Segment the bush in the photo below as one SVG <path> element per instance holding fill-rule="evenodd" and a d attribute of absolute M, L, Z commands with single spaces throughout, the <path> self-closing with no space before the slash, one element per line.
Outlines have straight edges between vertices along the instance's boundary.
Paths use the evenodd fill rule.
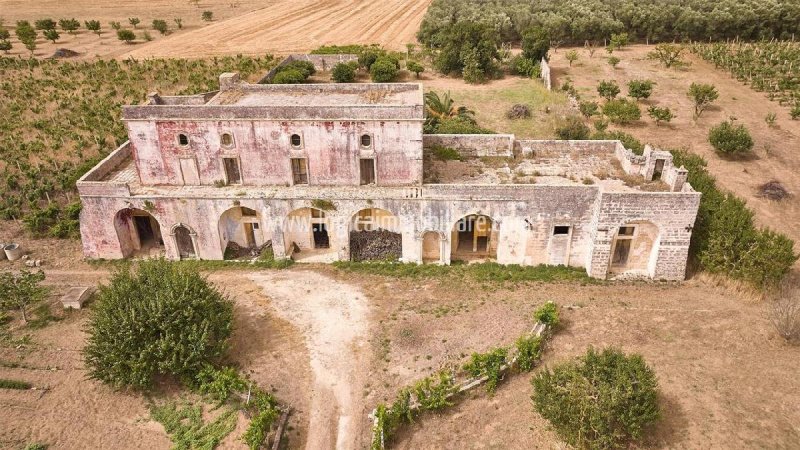
<path fill-rule="evenodd" d="M 522 55 L 528 59 L 538 63 L 543 59 L 547 60 L 550 44 L 550 36 L 544 28 L 540 27 L 532 27 L 522 34 Z"/>
<path fill-rule="evenodd" d="M 201 15 L 201 19 L 204 21 L 208 21 L 209 22 L 213 20 L 213 12 L 209 10 L 204 10 Z"/>
<path fill-rule="evenodd" d="M 800 118 L 800 104 L 798 104 L 793 107 L 790 111 L 790 116 L 792 120 L 796 120 Z"/>
<path fill-rule="evenodd" d="M 653 87 L 656 83 L 651 80 L 631 80 L 628 84 L 628 88 L 629 96 L 638 100 L 646 99 L 650 97 L 652 93 Z"/>
<path fill-rule="evenodd" d="M 530 371 L 533 367 L 535 362 L 540 358 L 541 354 L 542 338 L 537 336 L 526 337 L 524 336 L 518 339 L 515 344 L 517 351 L 517 360 L 516 362 L 518 370 L 525 372 Z"/>
<path fill-rule="evenodd" d="M 354 81 L 356 77 L 356 70 L 351 63 L 339 63 L 334 66 L 332 73 L 332 78 L 335 82 L 340 83 L 350 83 Z"/>
<path fill-rule="evenodd" d="M 435 375 L 430 376 L 421 380 L 414 385 L 413 391 L 422 409 L 429 410 L 434 410 L 452 406 L 453 403 L 448 400 L 449 396 L 457 391 L 457 387 L 454 382 L 453 376 L 447 371 L 442 371 Z"/>
<path fill-rule="evenodd" d="M 641 117 L 641 111 L 638 105 L 634 102 L 624 98 L 609 100 L 603 107 L 603 112 L 613 124 L 627 124 L 639 120 Z"/>
<path fill-rule="evenodd" d="M 703 111 L 707 109 L 714 101 L 718 99 L 719 95 L 714 86 L 710 84 L 692 83 L 688 92 L 688 96 L 693 100 L 695 107 L 695 111 L 694 115 L 696 119 L 699 118 Z"/>
<path fill-rule="evenodd" d="M 599 95 L 607 100 L 610 100 L 614 98 L 620 93 L 620 89 L 618 85 L 615 81 L 606 81 L 604 80 L 599 83 L 597 87 L 597 91 Z"/>
<path fill-rule="evenodd" d="M 634 154 L 641 155 L 643 154 L 644 146 L 640 141 L 630 134 L 616 130 L 609 131 L 603 130 L 595 133 L 592 137 L 592 139 L 601 140 L 617 140 L 621 141 L 625 148 L 631 150 Z"/>
<path fill-rule="evenodd" d="M 744 125 L 735 125 L 730 121 L 725 121 L 711 129 L 709 133 L 709 142 L 714 147 L 717 152 L 727 155 L 738 155 L 750 153 L 754 144 L 753 140 L 749 132 Z"/>
<path fill-rule="evenodd" d="M 775 296 L 771 299 L 769 313 L 770 318 L 777 332 L 786 340 L 791 343 L 800 343 L 800 290 L 795 282 L 787 280 L 782 283 Z"/>
<path fill-rule="evenodd" d="M 533 318 L 538 322 L 540 322 L 552 328 L 558 327 L 560 320 L 559 313 L 557 304 L 553 301 L 549 301 L 534 311 Z"/>
<path fill-rule="evenodd" d="M 514 75 L 524 76 L 530 78 L 538 78 L 541 73 L 541 67 L 539 62 L 525 57 L 521 55 L 515 55 L 509 62 L 509 71 Z"/>
<path fill-rule="evenodd" d="M 272 84 L 297 84 L 304 83 L 307 78 L 304 73 L 299 70 L 295 69 L 286 69 L 288 70 L 283 70 L 275 74 L 275 75 L 272 79 Z"/>
<path fill-rule="evenodd" d="M 166 21 L 161 19 L 154 19 L 152 22 L 152 28 L 157 31 L 159 31 L 160 34 L 164 35 L 168 33 L 168 25 Z"/>
<path fill-rule="evenodd" d="M 430 149 L 433 158 L 442 161 L 455 160 L 462 161 L 462 155 L 455 149 L 438 145 L 433 145 Z"/>
<path fill-rule="evenodd" d="M 655 121 L 657 125 L 663 122 L 670 122 L 675 116 L 672 112 L 669 107 L 658 107 L 654 105 L 648 108 L 648 115 Z"/>
<path fill-rule="evenodd" d="M 373 82 L 380 83 L 390 82 L 394 80 L 398 73 L 397 62 L 387 58 L 378 58 L 370 67 L 370 75 Z"/>
<path fill-rule="evenodd" d="M 486 388 L 488 393 L 493 393 L 501 379 L 501 367 L 506 364 L 507 360 L 508 350 L 504 348 L 496 348 L 484 353 L 473 353 L 469 362 L 464 365 L 464 370 L 475 378 L 487 377 Z"/>
<path fill-rule="evenodd" d="M 614 68 L 616 68 L 621 61 L 621 59 L 615 56 L 612 56 L 607 59 L 609 65 L 610 65 Z"/>
<path fill-rule="evenodd" d="M 585 140 L 589 138 L 590 134 L 590 129 L 578 116 L 568 116 L 556 127 L 555 131 L 557 138 L 564 140 Z"/>
<path fill-rule="evenodd" d="M 195 269 L 161 260 L 140 262 L 134 271 L 125 266 L 114 274 L 109 285 L 101 287 L 87 329 L 89 341 L 83 351 L 90 377 L 118 387 L 126 386 L 138 389 L 149 389 L 158 375 L 175 376 L 185 380 L 191 379 L 207 365 L 223 356 L 233 326 L 233 304 L 221 294 Z"/>
<path fill-rule="evenodd" d="M 419 78 L 421 73 L 425 71 L 425 69 L 423 65 L 416 61 L 407 61 L 406 66 L 407 70 L 408 70 L 413 73 L 414 73 L 416 78 Z"/>
<path fill-rule="evenodd" d="M 136 39 L 136 35 L 135 34 L 132 30 L 125 29 L 121 29 L 117 31 L 117 36 L 119 40 L 124 41 L 124 42 L 129 44 L 130 43 Z"/>
<path fill-rule="evenodd" d="M 582 115 L 587 118 L 599 114 L 599 106 L 597 102 L 585 101 L 581 101 L 579 104 L 579 109 Z"/>
<path fill-rule="evenodd" d="M 31 383 L 24 381 L 9 379 L 0 378 L 0 388 L 3 389 L 26 390 L 30 389 L 33 387 Z"/>
<path fill-rule="evenodd" d="M 635 354 L 628 356 L 618 350 L 608 349 L 598 352 L 590 348 L 586 354 L 575 361 L 560 364 L 553 369 L 541 372 L 532 379 L 534 393 L 532 397 L 536 410 L 552 425 L 558 435 L 569 444 L 578 448 L 608 449 L 628 447 L 631 442 L 642 438 L 646 428 L 659 419 L 658 386 L 655 374 L 647 365 L 641 356 Z"/>
<path fill-rule="evenodd" d="M 316 70 L 314 64 L 309 61 L 295 60 L 290 62 L 279 68 L 278 72 L 285 70 L 290 70 L 294 69 L 300 72 L 307 78 L 315 74 Z"/>
<path fill-rule="evenodd" d="M 494 134 L 494 131 L 483 128 L 474 123 L 474 121 L 465 117 L 458 116 L 450 118 L 441 119 L 435 129 L 435 134 Z"/>

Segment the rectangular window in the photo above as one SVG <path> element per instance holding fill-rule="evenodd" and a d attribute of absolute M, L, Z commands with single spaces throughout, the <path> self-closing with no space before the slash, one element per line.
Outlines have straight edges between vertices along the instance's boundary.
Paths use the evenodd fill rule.
<path fill-rule="evenodd" d="M 570 227 L 568 226 L 555 226 L 553 231 L 553 235 L 568 235 L 570 231 Z"/>
<path fill-rule="evenodd" d="M 363 185 L 375 184 L 375 160 L 370 158 L 371 159 L 360 159 L 360 184 Z"/>
<path fill-rule="evenodd" d="M 226 176 L 228 184 L 241 184 L 242 180 L 238 158 L 223 158 L 223 162 Z"/>
<path fill-rule="evenodd" d="M 308 176 L 306 159 L 302 158 L 292 158 L 291 161 L 293 180 L 294 185 L 301 184 L 308 184 Z"/>
<path fill-rule="evenodd" d="M 633 236 L 634 234 L 635 227 L 631 227 L 630 226 L 626 227 L 620 227 L 618 235 L 621 236 Z"/>

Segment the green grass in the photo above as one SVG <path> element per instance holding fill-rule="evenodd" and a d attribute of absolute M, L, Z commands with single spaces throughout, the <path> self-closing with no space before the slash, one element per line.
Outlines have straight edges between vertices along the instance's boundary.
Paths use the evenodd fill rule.
<path fill-rule="evenodd" d="M 453 277 L 464 278 L 482 282 L 542 282 L 575 281 L 585 283 L 595 283 L 599 281 L 589 277 L 583 269 L 561 266 L 553 266 L 543 265 L 535 266 L 503 265 L 495 263 L 466 264 L 460 263 L 454 263 L 448 266 L 438 265 L 423 265 L 412 263 L 356 262 L 339 261 L 332 264 L 338 269 L 353 272 L 404 278 L 440 278 Z"/>
<path fill-rule="evenodd" d="M 0 378 L 0 388 L 7 389 L 26 390 L 31 389 L 33 385 L 31 383 L 19 380 L 5 379 Z"/>
<path fill-rule="evenodd" d="M 510 133 L 521 139 L 552 139 L 555 135 L 556 122 L 559 116 L 570 113 L 566 95 L 558 91 L 548 91 L 538 80 L 518 79 L 510 83 L 506 80 L 502 81 L 503 86 L 494 87 L 491 82 L 483 89 L 457 89 L 451 90 L 451 94 L 458 105 L 463 105 L 474 111 L 477 122 L 483 127 L 493 130 L 498 133 Z M 533 118 L 513 120 L 507 118 L 505 114 L 514 104 L 523 104 L 529 106 Z M 549 113 L 545 112 L 546 107 L 550 109 Z M 498 81 L 493 84 L 502 83 Z"/>

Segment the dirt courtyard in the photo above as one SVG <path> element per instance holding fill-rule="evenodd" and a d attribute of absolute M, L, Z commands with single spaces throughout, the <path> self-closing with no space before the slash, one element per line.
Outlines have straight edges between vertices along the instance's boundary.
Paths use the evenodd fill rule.
<path fill-rule="evenodd" d="M 461 364 L 471 352 L 511 343 L 531 326 L 531 311 L 549 299 L 562 305 L 563 325 L 544 356 L 545 365 L 583 353 L 588 346 L 614 346 L 643 355 L 659 376 L 664 416 L 647 445 L 656 448 L 790 448 L 800 441 L 800 378 L 800 348 L 785 345 L 771 327 L 763 305 L 711 280 L 697 279 L 684 283 L 520 284 L 479 283 L 458 278 L 406 279 L 350 273 L 327 265 L 298 265 L 284 271 L 215 271 L 209 279 L 236 301 L 236 324 L 231 357 L 248 375 L 293 408 L 286 442 L 289 448 L 365 448 L 368 444 L 370 425 L 367 414 L 379 401 L 392 400 L 399 389 L 447 365 Z M 42 329 L 18 333 L 31 335 L 30 342 L 0 346 L 0 377 L 26 380 L 50 390 L 22 391 L 0 390 L 0 403 L 5 411 L 0 420 L 0 448 L 19 448 L 31 441 L 48 442 L 52 448 L 170 448 L 170 444 L 160 425 L 150 420 L 145 397 L 117 392 L 87 378 L 79 352 L 86 337 L 82 330 L 90 311 L 71 312 Z M 416 424 L 401 431 L 393 448 L 550 448 L 562 445 L 532 408 L 529 376 L 519 375 L 502 384 L 493 398 L 478 391 L 443 413 L 423 415 Z M 48 281 L 58 293 L 68 286 L 107 279 L 107 269 L 49 270 Z M 223 442 L 222 448 L 244 448 L 237 435 L 241 426 Z M 181 395 L 174 388 L 167 396 Z"/>

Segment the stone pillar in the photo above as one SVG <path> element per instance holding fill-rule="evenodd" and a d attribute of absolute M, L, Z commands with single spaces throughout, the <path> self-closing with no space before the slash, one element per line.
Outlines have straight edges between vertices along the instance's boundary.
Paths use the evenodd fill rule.
<path fill-rule="evenodd" d="M 682 191 L 683 187 L 687 180 L 688 176 L 688 170 L 682 165 L 679 169 L 674 169 L 674 173 L 670 182 L 670 190 L 673 192 L 678 192 Z"/>
<path fill-rule="evenodd" d="M 236 88 L 240 83 L 240 77 L 238 73 L 222 73 L 219 78 L 220 90 L 223 91 L 230 90 Z"/>

